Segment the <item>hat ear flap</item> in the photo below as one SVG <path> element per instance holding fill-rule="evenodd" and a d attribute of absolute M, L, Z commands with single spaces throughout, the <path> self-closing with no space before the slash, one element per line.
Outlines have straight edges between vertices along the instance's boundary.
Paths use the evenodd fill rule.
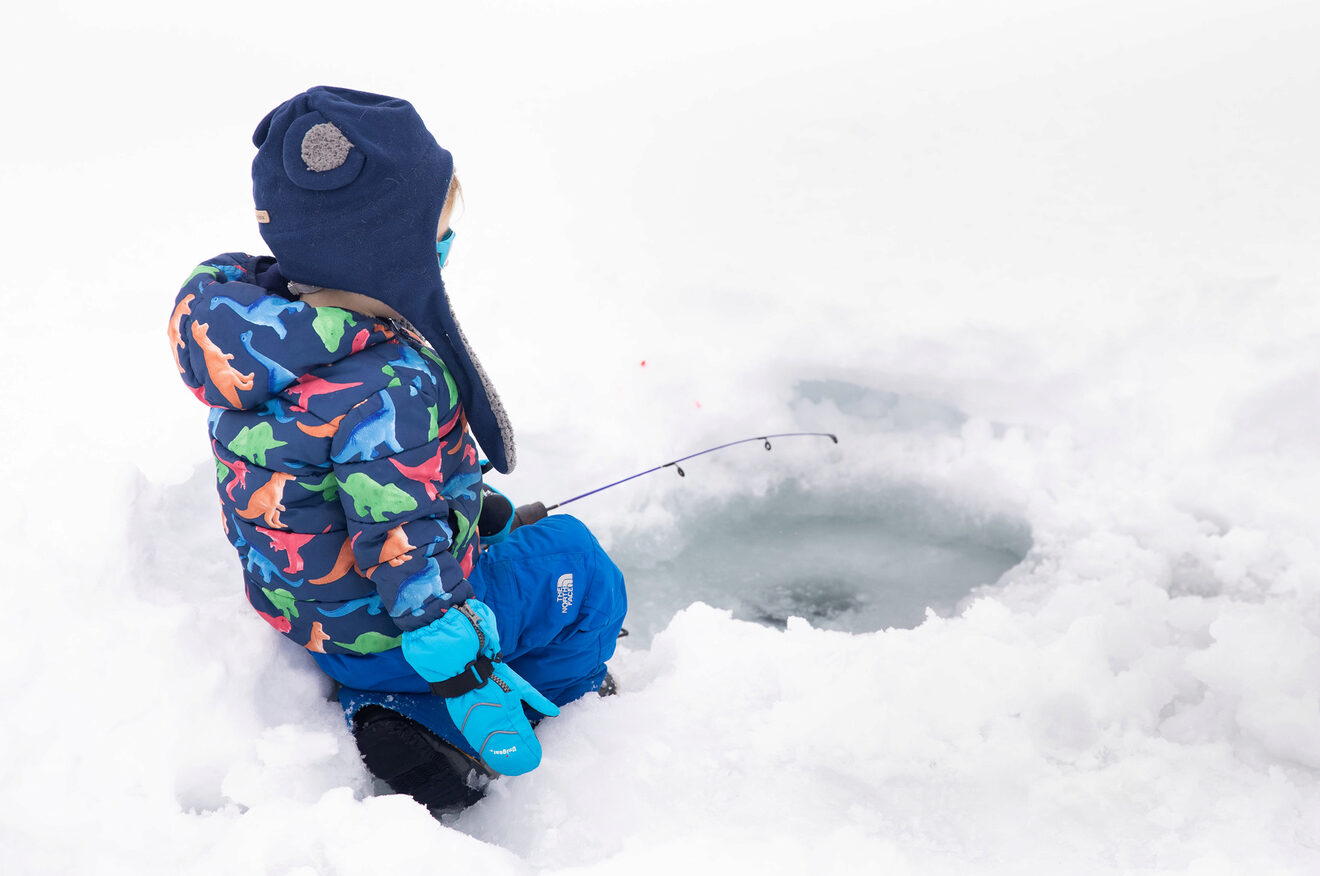
<path fill-rule="evenodd" d="M 289 179 L 301 188 L 316 191 L 326 191 L 341 188 L 353 182 L 361 172 L 365 162 L 363 151 L 351 142 L 338 126 L 330 122 L 320 112 L 312 111 L 295 119 L 284 134 L 282 154 L 284 168 Z"/>
<path fill-rule="evenodd" d="M 278 109 L 269 112 L 261 121 L 253 133 L 252 141 L 254 146 L 260 149 L 266 141 L 270 130 L 273 118 Z"/>

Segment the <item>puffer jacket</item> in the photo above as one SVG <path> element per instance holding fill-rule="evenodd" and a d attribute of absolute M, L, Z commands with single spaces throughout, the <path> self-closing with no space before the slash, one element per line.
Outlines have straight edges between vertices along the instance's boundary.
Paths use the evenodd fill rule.
<path fill-rule="evenodd" d="M 230 252 L 198 265 L 180 290 L 168 328 L 181 378 L 210 409 L 209 421 L 225 530 L 242 561 L 248 601 L 269 624 L 315 653 L 365 655 L 398 647 L 402 631 L 421 628 L 473 593 L 466 579 L 479 547 L 475 527 L 481 504 L 481 470 L 455 386 L 443 362 L 405 325 L 333 307 L 315 307 L 292 298 L 272 258 Z"/>

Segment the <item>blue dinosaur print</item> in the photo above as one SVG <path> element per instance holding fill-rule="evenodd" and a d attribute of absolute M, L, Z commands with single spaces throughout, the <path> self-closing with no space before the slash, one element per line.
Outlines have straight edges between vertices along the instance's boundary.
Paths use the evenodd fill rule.
<path fill-rule="evenodd" d="M 447 499 L 461 498 L 476 499 L 476 494 L 470 487 L 481 483 L 481 476 L 479 472 L 462 474 L 452 477 L 445 482 L 440 494 Z"/>
<path fill-rule="evenodd" d="M 300 312 L 306 305 L 301 302 L 288 302 L 274 296 L 263 296 L 251 305 L 244 305 L 234 299 L 224 296 L 215 296 L 211 300 L 209 309 L 213 310 L 222 305 L 227 306 L 246 321 L 255 325 L 267 326 L 275 330 L 280 339 L 286 338 L 287 330 L 281 319 L 282 314 Z"/>
<path fill-rule="evenodd" d="M 223 273 L 228 280 L 232 281 L 237 280 L 245 274 L 245 270 L 241 266 L 234 264 L 225 265 L 219 266 L 219 270 Z"/>
<path fill-rule="evenodd" d="M 394 617 L 400 617 L 407 612 L 418 616 L 424 613 L 423 606 L 429 599 L 436 598 L 448 601 L 452 599 L 451 594 L 445 590 L 439 567 L 433 558 L 428 558 L 426 568 L 405 579 L 398 589 L 393 610 L 389 613 Z"/>
<path fill-rule="evenodd" d="M 381 598 L 377 593 L 370 596 L 345 602 L 340 609 L 328 609 L 318 606 L 317 610 L 323 615 L 329 617 L 343 617 L 365 606 L 369 615 L 379 615 L 383 609 L 383 604 Z"/>
<path fill-rule="evenodd" d="M 409 344 L 401 343 L 397 344 L 399 356 L 387 363 L 391 366 L 403 367 L 424 373 L 430 373 L 425 361 Z"/>
<path fill-rule="evenodd" d="M 278 399 L 270 399 L 256 409 L 258 416 L 267 417 L 273 416 L 278 423 L 290 423 L 297 422 L 297 418 L 291 414 L 286 413 L 287 409 Z"/>
<path fill-rule="evenodd" d="M 292 587 L 300 587 L 304 581 L 298 580 L 292 580 L 283 575 L 274 561 L 267 557 L 253 546 L 247 552 L 246 570 L 250 572 L 257 572 L 267 584 L 272 583 L 272 577 L 277 578 Z"/>
<path fill-rule="evenodd" d="M 237 517 L 232 513 L 228 513 L 227 516 L 229 523 L 228 532 L 231 533 L 231 543 L 237 549 L 241 549 L 249 546 L 249 543 L 242 537 L 240 528 Z"/>
<path fill-rule="evenodd" d="M 371 454 L 379 445 L 384 444 L 394 453 L 399 453 L 404 449 L 397 439 L 395 430 L 396 422 L 396 410 L 392 399 L 387 391 L 382 390 L 378 394 L 382 401 L 382 407 L 377 411 L 367 416 L 353 427 L 347 438 L 341 456 L 346 461 L 360 456 L 363 460 L 370 458 Z"/>
<path fill-rule="evenodd" d="M 298 376 L 276 361 L 254 349 L 252 345 L 253 331 L 249 330 L 240 334 L 240 340 L 243 346 L 252 357 L 267 368 L 269 377 L 269 386 L 273 391 L 277 391 L 295 382 Z"/>

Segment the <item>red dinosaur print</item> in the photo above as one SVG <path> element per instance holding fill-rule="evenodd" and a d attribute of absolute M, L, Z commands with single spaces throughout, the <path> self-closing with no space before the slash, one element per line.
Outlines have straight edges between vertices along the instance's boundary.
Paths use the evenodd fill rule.
<path fill-rule="evenodd" d="M 307 426 L 301 421 L 296 422 L 297 427 L 306 434 L 313 437 L 326 438 L 333 437 L 337 432 L 344 415 L 340 415 L 329 422 L 316 426 Z"/>
<path fill-rule="evenodd" d="M 463 411 L 459 410 L 447 421 L 438 427 L 437 434 L 440 435 L 447 435 L 463 415 Z"/>
<path fill-rule="evenodd" d="M 286 484 L 295 477 L 291 473 L 273 472 L 269 481 L 254 492 L 250 497 L 248 507 L 236 512 L 246 519 L 264 518 L 269 528 L 283 528 L 279 516 L 285 509 L 282 503 L 283 493 Z"/>
<path fill-rule="evenodd" d="M 257 525 L 258 531 L 269 538 L 272 549 L 287 552 L 289 564 L 283 571 L 291 574 L 301 571 L 304 567 L 304 562 L 299 552 L 308 542 L 315 538 L 315 534 L 307 534 L 272 530 Z"/>
<path fill-rule="evenodd" d="M 463 557 L 460 561 L 460 566 L 465 577 L 470 575 L 474 564 L 474 544 L 470 543 Z"/>
<path fill-rule="evenodd" d="M 237 459 L 233 462 L 228 462 L 220 458 L 217 452 L 216 458 L 219 463 L 226 466 L 236 477 L 225 487 L 230 501 L 236 501 L 233 492 L 236 486 L 246 489 L 246 478 L 249 471 L 245 462 L 241 459 Z M 216 447 L 214 440 L 212 448 Z"/>
<path fill-rule="evenodd" d="M 248 474 L 248 469 L 245 461 L 241 459 L 237 459 L 232 463 L 226 463 L 235 474 L 235 480 L 230 483 L 227 488 L 227 492 L 231 501 L 236 501 L 232 491 L 236 485 L 246 489 L 246 478 Z"/>
<path fill-rule="evenodd" d="M 371 333 L 369 329 L 363 328 L 356 335 L 352 343 L 351 349 L 353 353 L 358 353 L 365 349 L 370 338 Z"/>
<path fill-rule="evenodd" d="M 296 410 L 307 411 L 307 400 L 315 395 L 326 394 L 350 388 L 361 386 L 361 382 L 342 384 L 333 383 L 319 377 L 306 375 L 284 391 L 296 399 Z"/>
<path fill-rule="evenodd" d="M 241 406 L 237 390 L 249 390 L 253 389 L 254 373 L 242 374 L 228 362 L 235 357 L 230 353 L 226 353 L 208 338 L 209 324 L 194 322 L 191 328 L 192 335 L 202 348 L 205 362 L 211 381 L 231 405 L 236 408 Z"/>
<path fill-rule="evenodd" d="M 445 442 L 441 442 L 436 455 L 416 466 L 408 466 L 401 463 L 396 458 L 390 457 L 390 461 L 405 478 L 422 484 L 426 491 L 428 498 L 433 501 L 437 498 L 438 489 L 433 482 L 443 481 L 442 470 Z"/>
<path fill-rule="evenodd" d="M 346 538 L 343 543 L 338 556 L 332 569 L 324 576 L 317 578 L 309 579 L 309 583 L 316 585 L 324 585 L 340 580 L 352 570 L 356 568 L 353 550 L 353 539 Z"/>
<path fill-rule="evenodd" d="M 178 352 L 186 347 L 181 336 L 181 323 L 184 315 L 191 315 L 190 304 L 197 296 L 189 294 L 179 301 L 170 319 L 168 335 L 172 345 L 172 349 L 180 375 L 185 373 Z"/>
<path fill-rule="evenodd" d="M 318 653 L 326 653 L 323 646 L 324 642 L 330 639 L 330 636 L 324 632 L 323 625 L 319 620 L 313 623 L 309 639 L 305 647 L 310 651 Z"/>
<path fill-rule="evenodd" d="M 283 616 L 275 617 L 259 610 L 255 611 L 269 624 L 281 633 L 287 633 L 291 631 L 292 627 L 291 621 L 287 617 Z"/>

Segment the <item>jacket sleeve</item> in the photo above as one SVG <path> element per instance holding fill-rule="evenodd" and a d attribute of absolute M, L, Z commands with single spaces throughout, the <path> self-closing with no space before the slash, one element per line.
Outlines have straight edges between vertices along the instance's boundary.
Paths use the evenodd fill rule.
<path fill-rule="evenodd" d="M 345 415 L 331 445 L 331 458 L 357 567 L 373 582 L 390 616 L 403 632 L 423 627 L 474 593 L 453 548 L 469 551 L 475 523 L 451 502 L 452 489 L 472 490 L 468 480 L 474 478 L 479 493 L 481 475 L 463 470 L 473 456 L 465 446 L 473 440 L 466 433 L 456 404 L 445 417 L 445 405 L 418 393 L 416 385 L 396 383 L 359 403 Z M 448 422 L 447 432 L 438 424 Z"/>

